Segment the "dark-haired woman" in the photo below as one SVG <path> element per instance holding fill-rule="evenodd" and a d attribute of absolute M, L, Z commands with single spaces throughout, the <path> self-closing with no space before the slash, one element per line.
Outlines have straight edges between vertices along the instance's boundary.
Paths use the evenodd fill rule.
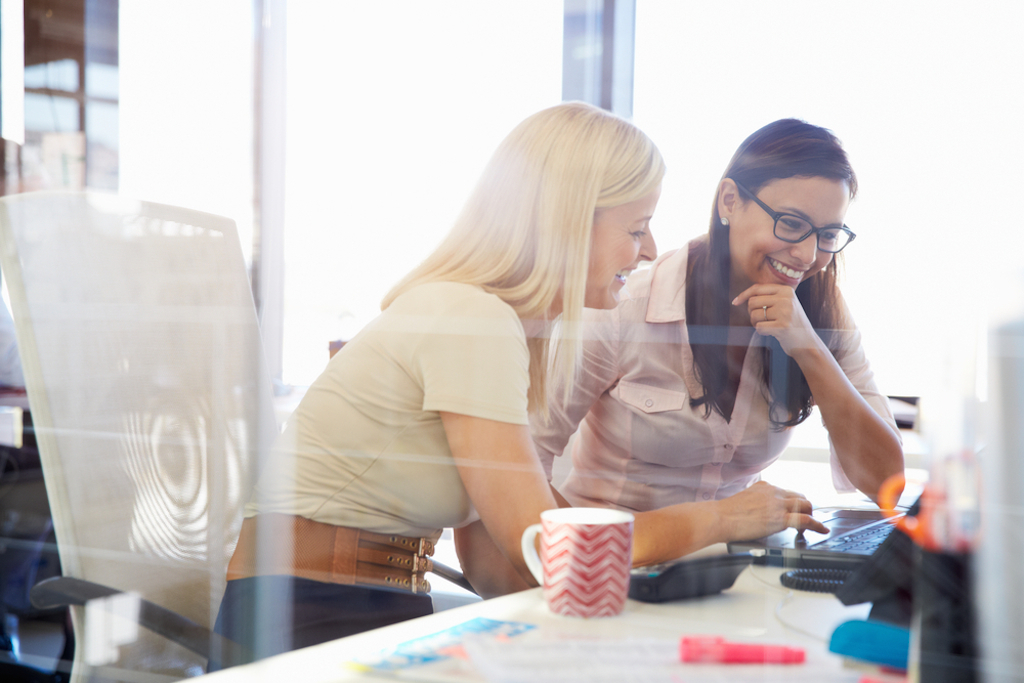
<path fill-rule="evenodd" d="M 549 467 L 579 425 L 581 431 L 572 451 L 573 469 L 560 491 L 570 502 L 640 511 L 691 502 L 697 520 L 715 519 L 704 540 L 733 541 L 736 514 L 762 515 L 759 503 L 742 494 L 761 486 L 758 473 L 779 457 L 789 439 L 790 428 L 806 419 L 816 405 L 829 433 L 833 481 L 838 491 L 858 489 L 874 499 L 883 480 L 903 468 L 901 441 L 887 399 L 877 389 L 857 331 L 836 285 L 837 254 L 855 238 L 843 220 L 858 183 L 842 146 L 831 132 L 796 119 L 775 121 L 754 133 L 739 147 L 718 185 L 708 234 L 658 259 L 651 268 L 629 278 L 628 291 L 614 310 L 588 311 L 583 368 L 570 392 L 551 386 L 549 420 L 534 419 L 532 430 L 539 454 Z M 699 515 L 703 506 L 731 508 L 732 515 Z"/>

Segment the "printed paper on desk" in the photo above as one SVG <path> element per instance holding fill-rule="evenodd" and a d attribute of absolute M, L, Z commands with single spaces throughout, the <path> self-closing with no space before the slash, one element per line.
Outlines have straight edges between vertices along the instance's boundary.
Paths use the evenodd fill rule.
<path fill-rule="evenodd" d="M 520 622 L 501 621 L 483 618 L 476 618 L 442 631 L 402 643 L 392 648 L 363 659 L 348 663 L 350 668 L 367 671 L 382 672 L 396 672 L 459 656 L 461 652 L 460 647 L 468 636 L 491 639 L 507 639 L 536 628 L 534 625 Z"/>
<path fill-rule="evenodd" d="M 593 639 L 545 637 L 539 631 L 521 639 L 501 641 L 468 637 L 463 645 L 475 669 L 490 683 L 700 683 L 704 682 L 733 683 L 776 681 L 780 683 L 815 682 L 858 683 L 860 672 L 836 671 L 836 657 L 829 655 L 828 660 L 795 665 L 771 664 L 715 665 L 679 663 L 679 640 L 661 638 L 611 639 Z"/>
<path fill-rule="evenodd" d="M 467 638 L 464 647 L 473 665 L 489 683 L 570 683 L 577 681 L 592 683 L 673 683 L 681 680 L 682 671 L 678 664 L 678 644 L 673 640 L 660 639 L 595 640 L 548 638 L 516 642 Z"/>

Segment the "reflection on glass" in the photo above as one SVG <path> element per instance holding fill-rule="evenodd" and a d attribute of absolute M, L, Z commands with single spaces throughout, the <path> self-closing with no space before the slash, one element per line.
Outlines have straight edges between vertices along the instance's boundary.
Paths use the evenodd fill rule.
<path fill-rule="evenodd" d="M 25 92 L 25 144 L 21 150 L 22 190 L 27 191 L 62 188 L 81 189 L 85 181 L 85 135 L 81 130 L 80 108 L 77 102 L 69 97 Z"/>
<path fill-rule="evenodd" d="M 85 72 L 85 88 L 87 96 L 92 97 L 117 99 L 119 95 L 119 79 L 118 66 L 96 62 L 87 62 Z"/>
<path fill-rule="evenodd" d="M 77 91 L 79 87 L 79 74 L 78 63 L 72 59 L 61 60 L 26 66 L 24 70 L 24 82 L 27 89 L 34 88 L 60 90 L 71 92 Z"/>
<path fill-rule="evenodd" d="M 117 190 L 118 186 L 119 141 L 118 126 L 119 108 L 117 104 L 97 101 L 89 101 L 86 106 L 86 128 L 88 165 L 86 182 L 89 187 Z"/>
<path fill-rule="evenodd" d="M 71 98 L 34 93 L 25 93 L 25 131 L 77 131 L 80 127 L 78 103 Z"/>
<path fill-rule="evenodd" d="M 603 4 L 589 0 L 567 0 L 565 8 L 563 47 L 563 65 L 562 100 L 578 99 L 589 102 L 597 102 L 601 94 L 601 71 L 600 66 L 603 48 L 602 36 Z"/>
<path fill-rule="evenodd" d="M 117 104 L 97 101 L 88 103 L 86 107 L 86 133 L 90 143 L 90 148 L 94 145 L 114 150 L 118 149 L 118 115 L 119 109 Z"/>

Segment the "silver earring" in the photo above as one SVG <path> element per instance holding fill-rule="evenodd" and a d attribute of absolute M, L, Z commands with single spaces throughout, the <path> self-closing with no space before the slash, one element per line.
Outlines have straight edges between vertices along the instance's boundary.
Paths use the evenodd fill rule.
<path fill-rule="evenodd" d="M 729 226 L 729 222 L 728 218 L 724 217 L 721 217 L 720 219 L 722 226 L 726 226 L 727 227 Z"/>

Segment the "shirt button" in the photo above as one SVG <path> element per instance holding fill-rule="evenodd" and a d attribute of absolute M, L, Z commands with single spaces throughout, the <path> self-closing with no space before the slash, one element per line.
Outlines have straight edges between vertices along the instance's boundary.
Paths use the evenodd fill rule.
<path fill-rule="evenodd" d="M 652 407 L 654 403 L 655 402 L 651 399 L 647 399 L 645 402 L 645 406 L 648 407 Z"/>
<path fill-rule="evenodd" d="M 728 444 L 728 443 L 724 445 L 724 447 L 726 450 L 730 450 L 733 448 L 732 444 Z"/>
<path fill-rule="evenodd" d="M 709 493 L 704 493 L 703 495 L 703 499 L 705 500 L 709 500 L 711 498 L 711 494 Z"/>

